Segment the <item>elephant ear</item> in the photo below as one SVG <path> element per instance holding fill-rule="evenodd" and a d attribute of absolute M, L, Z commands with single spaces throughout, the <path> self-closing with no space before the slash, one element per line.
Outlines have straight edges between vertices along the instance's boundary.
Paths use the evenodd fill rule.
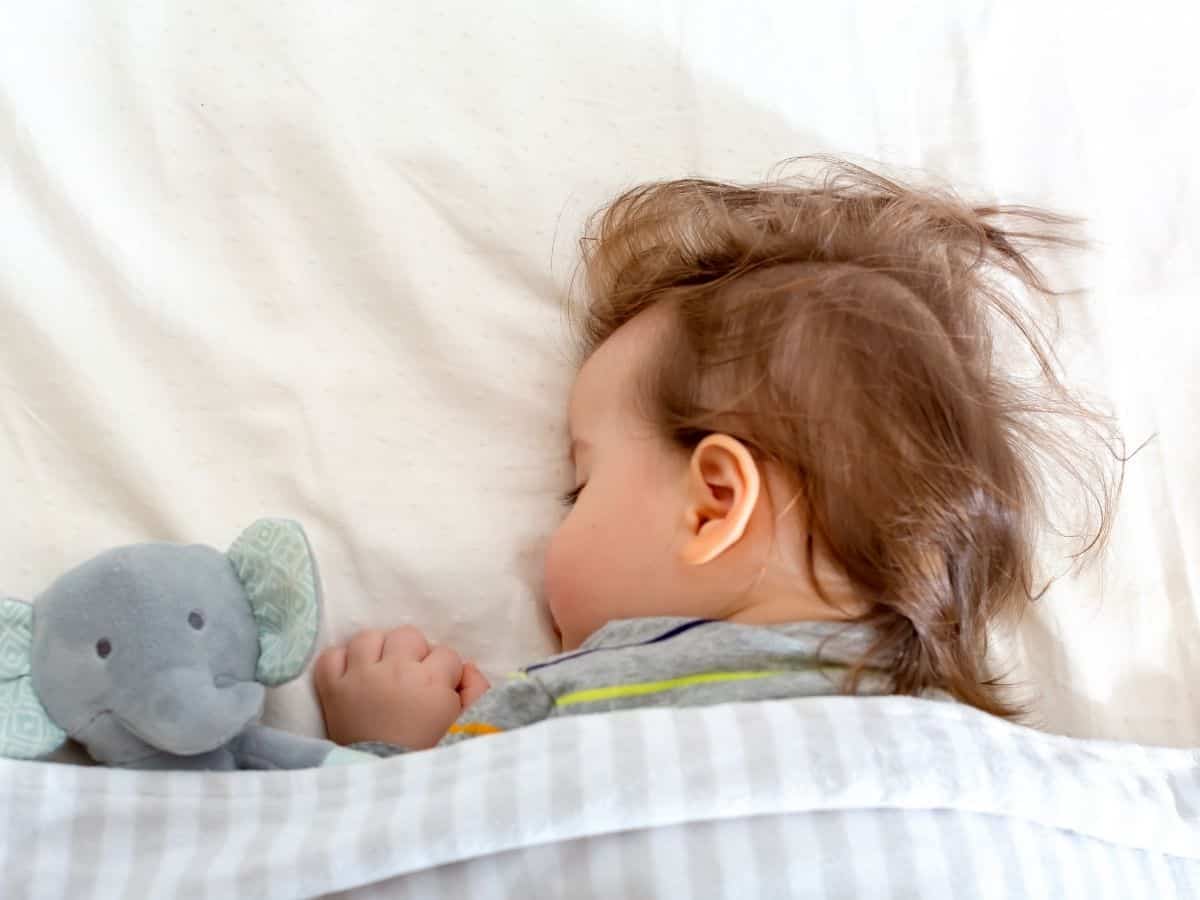
<path fill-rule="evenodd" d="M 316 563 L 303 529 L 294 521 L 279 519 L 262 519 L 255 522 L 238 537 L 227 554 L 245 591 L 257 624 L 260 650 L 256 678 L 266 685 L 277 685 L 297 677 L 304 669 L 316 645 L 320 610 L 320 588 Z"/>
<path fill-rule="evenodd" d="M 33 606 L 17 599 L 0 599 L 0 756 L 22 759 L 33 759 L 54 751 L 66 741 L 66 734 L 50 717 L 37 697 L 32 684 L 31 669 L 33 634 Z"/>

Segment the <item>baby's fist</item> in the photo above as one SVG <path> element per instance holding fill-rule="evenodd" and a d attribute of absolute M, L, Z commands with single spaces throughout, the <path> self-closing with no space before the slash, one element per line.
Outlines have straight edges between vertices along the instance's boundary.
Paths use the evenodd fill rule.
<path fill-rule="evenodd" d="M 445 645 L 430 646 L 420 631 L 410 625 L 388 631 L 368 630 L 358 633 L 344 646 L 333 647 L 321 654 L 314 667 L 314 679 L 329 735 L 341 745 L 362 741 L 386 741 L 415 751 L 435 746 L 464 709 L 488 688 L 485 678 L 471 665 L 465 666 L 457 653 Z"/>

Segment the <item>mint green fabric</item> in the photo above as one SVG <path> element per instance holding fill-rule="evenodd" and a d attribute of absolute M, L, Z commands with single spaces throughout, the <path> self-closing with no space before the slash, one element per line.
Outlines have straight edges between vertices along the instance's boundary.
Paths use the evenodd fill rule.
<path fill-rule="evenodd" d="M 319 585 L 315 561 L 302 528 L 294 521 L 279 519 L 262 519 L 255 522 L 240 535 L 227 553 L 237 575 L 245 589 L 259 630 L 260 653 L 256 678 L 265 685 L 277 685 L 294 678 L 302 672 L 316 644 L 320 602 Z"/>
<path fill-rule="evenodd" d="M 7 598 L 0 600 L 0 756 L 25 759 L 37 758 L 58 748 L 66 739 L 66 733 L 52 721 L 33 690 L 31 679 L 31 662 L 33 607 L 21 601 Z"/>

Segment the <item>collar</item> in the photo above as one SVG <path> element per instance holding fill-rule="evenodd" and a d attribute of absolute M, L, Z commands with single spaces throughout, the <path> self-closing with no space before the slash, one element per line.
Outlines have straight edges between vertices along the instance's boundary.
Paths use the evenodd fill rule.
<path fill-rule="evenodd" d="M 764 625 L 739 623 L 690 617 L 660 616 L 613 620 L 607 623 L 587 638 L 577 649 L 556 655 L 524 668 L 524 672 L 532 672 L 599 651 L 654 644 L 694 630 L 722 629 L 735 641 L 739 633 L 752 635 L 768 630 L 794 639 L 797 650 L 808 653 L 819 653 L 831 662 L 853 662 L 867 649 L 874 634 L 867 626 L 848 622 L 811 621 Z"/>
<path fill-rule="evenodd" d="M 656 616 L 612 620 L 595 631 L 580 645 L 579 650 L 591 649 L 636 643 L 652 639 L 682 626 L 694 623 L 701 627 L 700 623 L 712 622 L 715 626 L 716 622 L 693 617 Z"/>
<path fill-rule="evenodd" d="M 839 651 L 854 654 L 867 650 L 873 633 L 867 626 L 841 621 L 800 621 L 765 625 L 729 622 L 721 620 L 707 620 L 695 617 L 657 616 L 612 620 L 594 632 L 574 651 L 563 656 L 582 651 L 648 642 L 669 633 L 687 630 L 686 626 L 693 623 L 696 627 L 728 629 L 737 631 L 765 629 L 793 638 L 827 641 Z"/>

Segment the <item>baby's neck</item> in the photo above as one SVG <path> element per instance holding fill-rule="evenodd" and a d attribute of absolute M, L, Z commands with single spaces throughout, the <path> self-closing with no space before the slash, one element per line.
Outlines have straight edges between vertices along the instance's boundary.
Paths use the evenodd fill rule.
<path fill-rule="evenodd" d="M 810 584 L 798 587 L 793 579 L 790 583 L 774 584 L 765 581 L 736 599 L 728 612 L 719 616 L 722 620 L 746 624 L 771 625 L 807 621 L 836 621 L 854 619 L 868 611 L 870 605 L 845 578 L 822 578 L 820 591 Z"/>

